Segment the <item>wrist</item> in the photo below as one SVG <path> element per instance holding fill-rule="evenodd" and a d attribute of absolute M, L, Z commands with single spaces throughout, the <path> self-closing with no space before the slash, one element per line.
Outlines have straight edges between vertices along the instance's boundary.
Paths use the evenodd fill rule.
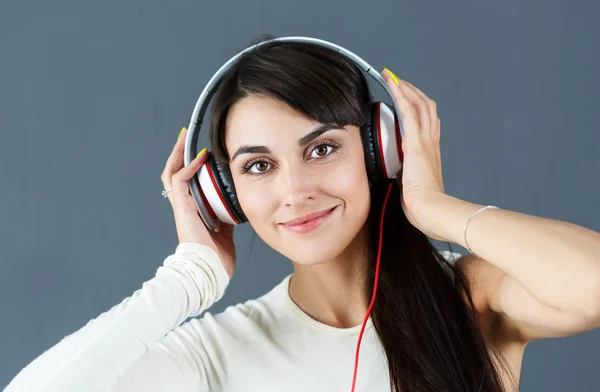
<path fill-rule="evenodd" d="M 448 208 L 451 197 L 445 193 L 435 192 L 431 192 L 419 197 L 414 209 L 415 212 L 414 217 L 415 221 L 414 225 L 421 231 L 429 237 L 437 241 L 449 241 L 449 238 L 444 234 L 441 220 Z"/>

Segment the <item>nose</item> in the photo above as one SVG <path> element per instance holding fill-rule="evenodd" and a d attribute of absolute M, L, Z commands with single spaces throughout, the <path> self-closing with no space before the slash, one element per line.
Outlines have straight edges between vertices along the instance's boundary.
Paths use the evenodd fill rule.
<path fill-rule="evenodd" d="M 282 204 L 288 207 L 301 207 L 308 203 L 315 200 L 317 193 L 317 178 L 315 178 L 315 173 L 310 173 L 300 167 L 293 165 L 280 169 L 280 184 L 282 191 Z"/>

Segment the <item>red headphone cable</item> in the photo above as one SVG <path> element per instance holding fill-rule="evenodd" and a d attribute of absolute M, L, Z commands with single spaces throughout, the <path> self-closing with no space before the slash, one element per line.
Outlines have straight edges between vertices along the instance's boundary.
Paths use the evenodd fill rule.
<path fill-rule="evenodd" d="M 384 217 L 385 209 L 389 196 L 390 192 L 392 188 L 392 183 L 390 183 L 384 201 L 381 213 L 380 221 L 379 234 L 379 239 L 375 278 L 374 287 L 373 293 L 370 305 L 362 325 L 357 345 L 355 360 L 353 381 L 352 384 L 352 392 L 354 392 L 355 388 L 359 355 L 360 345 L 365 326 L 375 301 L 377 291 L 379 272 L 380 260 L 382 245 L 382 237 Z"/>

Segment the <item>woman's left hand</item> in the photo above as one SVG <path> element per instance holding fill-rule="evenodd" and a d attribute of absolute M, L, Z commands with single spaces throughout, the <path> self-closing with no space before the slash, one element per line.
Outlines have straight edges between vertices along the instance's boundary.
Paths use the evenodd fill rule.
<path fill-rule="evenodd" d="M 432 233 L 427 233 L 420 223 L 420 217 L 430 198 L 445 195 L 442 173 L 440 145 L 440 120 L 437 113 L 436 103 L 417 88 L 410 83 L 398 78 L 386 69 L 381 73 L 391 91 L 401 114 L 404 133 L 402 140 L 402 148 L 404 157 L 403 166 L 396 178 L 397 183 L 401 190 L 401 200 L 402 208 L 409 222 L 427 235 L 437 240 L 443 240 Z"/>

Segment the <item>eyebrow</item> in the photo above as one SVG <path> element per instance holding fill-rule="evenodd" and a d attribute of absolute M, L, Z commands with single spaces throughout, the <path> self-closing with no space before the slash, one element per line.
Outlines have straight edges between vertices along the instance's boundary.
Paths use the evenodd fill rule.
<path fill-rule="evenodd" d="M 322 134 L 328 131 L 335 129 L 346 130 L 343 126 L 336 124 L 321 124 L 312 131 L 298 140 L 298 144 L 300 147 L 304 146 L 308 144 L 313 140 Z M 249 153 L 271 153 L 271 151 L 268 147 L 261 145 L 250 146 L 248 145 L 244 145 L 239 147 L 233 155 L 230 161 L 232 161 L 238 156 L 242 154 Z"/>

